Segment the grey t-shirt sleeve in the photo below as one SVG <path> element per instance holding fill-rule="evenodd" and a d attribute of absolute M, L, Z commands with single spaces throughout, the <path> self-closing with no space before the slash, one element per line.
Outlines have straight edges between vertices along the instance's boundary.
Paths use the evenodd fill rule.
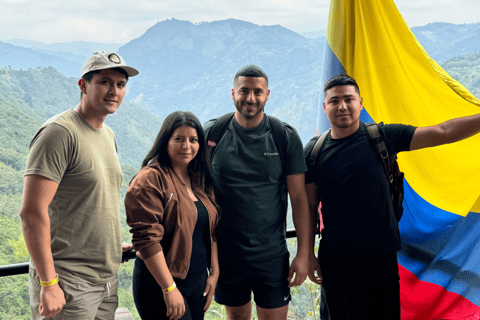
<path fill-rule="evenodd" d="M 284 171 L 287 176 L 289 175 L 303 173 L 307 171 L 307 169 L 303 155 L 303 145 L 301 140 L 297 132 L 294 128 L 287 124 L 285 124 L 286 130 L 286 156 L 285 167 Z"/>
<path fill-rule="evenodd" d="M 39 175 L 52 180 L 59 184 L 68 166 L 69 160 L 69 149 L 70 134 L 65 128 L 57 124 L 51 123 L 39 129 L 30 143 L 30 152 L 27 160 L 27 164 L 25 170 L 25 175 Z"/>

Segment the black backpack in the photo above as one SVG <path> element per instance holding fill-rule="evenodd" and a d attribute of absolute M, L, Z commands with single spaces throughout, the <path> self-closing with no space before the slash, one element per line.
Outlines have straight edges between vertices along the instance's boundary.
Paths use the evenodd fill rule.
<path fill-rule="evenodd" d="M 404 188 L 403 183 L 404 177 L 404 173 L 400 171 L 397 160 L 396 154 L 389 154 L 383 138 L 378 128 L 378 125 L 383 125 L 382 121 L 380 124 L 370 123 L 365 124 L 368 133 L 367 135 L 372 145 L 378 152 L 386 175 L 390 185 L 390 192 L 396 219 L 398 223 L 403 215 L 403 210 Z M 313 148 L 309 158 L 309 164 L 314 171 L 315 169 L 315 163 L 319 155 L 325 144 L 327 136 L 330 134 L 331 128 L 319 136 Z"/>
<path fill-rule="evenodd" d="M 215 148 L 223 136 L 226 130 L 233 119 L 235 112 L 231 112 L 224 115 L 219 118 L 210 120 L 211 121 L 216 121 L 215 123 L 209 131 L 207 136 L 205 137 L 206 141 L 206 155 L 208 164 L 211 170 L 211 164 Z M 267 121 L 269 121 L 272 132 L 273 139 L 281 160 L 282 168 L 284 168 L 286 153 L 286 131 L 285 124 L 277 118 L 275 117 L 264 114 L 267 118 Z M 286 177 L 285 173 L 283 177 Z"/>

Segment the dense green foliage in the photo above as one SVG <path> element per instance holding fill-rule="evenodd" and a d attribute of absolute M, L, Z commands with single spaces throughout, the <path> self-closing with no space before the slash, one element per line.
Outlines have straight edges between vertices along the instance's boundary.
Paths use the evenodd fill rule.
<path fill-rule="evenodd" d="M 451 77 L 458 81 L 462 84 L 473 94 L 478 98 L 480 98 L 480 52 L 470 54 L 458 56 L 450 59 L 441 64 L 444 69 L 448 72 Z"/>
<path fill-rule="evenodd" d="M 51 67 L 31 69 L 25 71 L 8 68 L 0 69 L 0 112 L 2 116 L 0 120 L 0 148 L 3 146 L 4 150 L 0 150 L 0 157 L 14 158 L 11 165 L 17 169 L 23 169 L 28 151 L 28 146 L 33 135 L 41 124 L 49 118 L 68 109 L 74 108 L 79 103 L 80 93 L 77 84 L 77 79 L 66 77 Z M 138 168 L 144 156 L 153 143 L 162 122 L 161 118 L 150 113 L 125 99 L 121 106 L 116 113 L 107 117 L 106 124 L 110 126 L 116 134 L 120 157 L 122 164 L 130 165 Z M 133 77 L 130 81 L 136 81 Z"/>

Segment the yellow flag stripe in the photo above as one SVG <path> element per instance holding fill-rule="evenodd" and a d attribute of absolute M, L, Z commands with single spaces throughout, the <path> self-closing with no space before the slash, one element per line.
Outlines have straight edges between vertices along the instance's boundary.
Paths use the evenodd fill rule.
<path fill-rule="evenodd" d="M 479 112 L 480 101 L 458 82 L 453 79 L 434 61 L 426 53 L 404 21 L 393 2 L 389 0 L 376 1 L 366 0 L 332 1 L 329 23 L 328 43 L 348 74 L 355 78 L 359 84 L 365 108 L 371 117 L 377 122 L 413 124 L 415 126 L 427 126 L 437 124 L 453 118 L 475 114 Z M 454 144 L 399 154 L 399 161 L 409 184 L 422 198 L 431 204 L 446 211 L 465 216 L 471 211 L 480 212 L 480 135 Z"/>

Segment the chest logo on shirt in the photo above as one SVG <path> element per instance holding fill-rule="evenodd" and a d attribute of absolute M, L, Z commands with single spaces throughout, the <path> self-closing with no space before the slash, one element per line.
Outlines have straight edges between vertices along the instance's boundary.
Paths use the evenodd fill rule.
<path fill-rule="evenodd" d="M 278 153 L 272 153 L 266 152 L 265 151 L 264 156 L 277 156 L 280 154 Z"/>

